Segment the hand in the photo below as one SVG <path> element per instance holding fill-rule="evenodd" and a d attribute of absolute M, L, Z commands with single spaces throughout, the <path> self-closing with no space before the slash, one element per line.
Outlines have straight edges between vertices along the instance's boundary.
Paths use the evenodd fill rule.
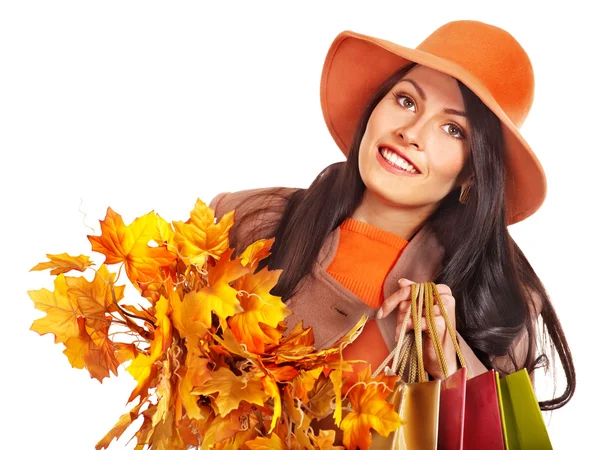
<path fill-rule="evenodd" d="M 397 308 L 397 318 L 396 341 L 411 300 L 411 285 L 416 282 L 402 278 L 399 282 L 400 289 L 385 299 L 377 315 L 378 319 L 386 317 Z M 434 319 L 441 341 L 448 369 L 448 375 L 455 373 L 458 369 L 456 351 L 440 309 L 437 303 L 434 307 Z M 423 337 L 423 357 L 425 370 L 433 377 L 441 380 L 444 376 L 436 356 L 433 344 L 428 332 L 427 322 L 425 318 L 425 309 L 421 321 L 421 327 L 424 332 Z M 444 284 L 436 284 L 441 299 L 454 330 L 456 330 L 455 300 L 449 287 Z M 414 324 L 410 317 L 406 330 L 414 330 Z"/>

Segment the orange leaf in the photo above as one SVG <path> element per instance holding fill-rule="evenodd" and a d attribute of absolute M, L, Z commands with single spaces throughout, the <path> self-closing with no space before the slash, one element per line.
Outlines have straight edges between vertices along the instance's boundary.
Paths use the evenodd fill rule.
<path fill-rule="evenodd" d="M 211 312 L 215 312 L 220 318 L 226 318 L 242 311 L 242 308 L 238 299 L 238 291 L 229 285 L 241 276 L 247 273 L 249 269 L 242 265 L 239 259 L 229 260 L 229 256 L 232 254 L 233 250 L 228 250 L 223 254 L 221 259 L 217 261 L 214 267 L 208 273 L 208 277 L 209 285 L 198 291 L 191 291 L 184 297 L 190 297 L 189 301 L 196 305 L 196 311 L 195 318 L 207 327 L 211 326 Z"/>
<path fill-rule="evenodd" d="M 140 353 L 127 368 L 127 371 L 137 380 L 138 384 L 130 396 L 128 402 L 130 402 L 141 394 L 143 398 L 148 389 L 153 383 L 157 374 L 156 361 L 163 358 L 167 350 L 171 344 L 172 336 L 172 329 L 170 320 L 168 316 L 170 307 L 168 298 L 162 297 L 156 304 L 156 329 L 154 333 L 154 338 L 150 345 L 150 355 Z"/>
<path fill-rule="evenodd" d="M 281 415 L 281 397 L 279 392 L 279 388 L 277 384 L 274 379 L 267 375 L 262 379 L 262 383 L 265 394 L 273 399 L 273 415 L 270 430 L 269 428 L 268 433 L 272 432 L 279 419 Z"/>
<path fill-rule="evenodd" d="M 179 254 L 186 262 L 200 266 L 204 264 L 209 255 L 217 259 L 229 248 L 229 231 L 234 223 L 234 211 L 227 212 L 216 225 L 215 220 L 214 211 L 198 198 L 194 208 L 191 212 L 190 220 L 186 223 L 179 221 L 173 221 L 173 226 L 175 230 L 174 240 L 179 247 Z"/>
<path fill-rule="evenodd" d="M 71 256 L 66 253 L 60 254 L 46 254 L 50 261 L 39 263 L 29 271 L 36 271 L 48 269 L 52 269 L 50 272 L 51 275 L 56 275 L 68 272 L 72 270 L 76 270 L 83 272 L 88 268 L 93 265 L 88 256 L 82 255 L 76 256 Z"/>
<path fill-rule="evenodd" d="M 68 287 L 64 274 L 59 274 L 54 281 L 54 292 L 44 289 L 27 292 L 33 301 L 36 308 L 46 313 L 46 316 L 35 320 L 30 329 L 42 335 L 52 332 L 55 336 L 55 343 L 64 342 L 79 335 L 79 327 L 77 319 L 81 314 L 76 300 L 68 295 Z"/>
<path fill-rule="evenodd" d="M 251 450 L 288 450 L 284 443 L 277 434 L 272 433 L 269 437 L 259 437 L 250 441 L 246 441 L 246 446 Z"/>
<path fill-rule="evenodd" d="M 143 404 L 139 404 L 130 410 L 132 411 L 122 415 L 117 422 L 109 432 L 96 444 L 95 449 L 100 450 L 106 449 L 112 441 L 114 439 L 118 439 L 122 434 L 129 426 L 132 422 L 136 420 L 139 415 L 139 410 L 142 405 Z"/>
<path fill-rule="evenodd" d="M 344 446 L 334 446 L 335 436 L 335 430 L 328 430 L 320 429 L 319 434 L 314 436 L 315 442 L 319 450 L 344 450 Z"/>
<path fill-rule="evenodd" d="M 72 366 L 81 369 L 85 367 L 93 378 L 95 378 L 101 382 L 105 377 L 109 377 L 111 371 L 114 375 L 118 374 L 117 370 L 120 363 L 115 354 L 116 350 L 113 342 L 109 339 L 108 334 L 110 323 L 106 322 L 102 328 L 88 330 L 85 324 L 84 318 L 80 317 L 78 321 L 79 325 L 79 336 L 68 339 L 64 344 L 66 348 L 63 353 L 67 356 Z"/>
<path fill-rule="evenodd" d="M 274 241 L 274 237 L 269 239 L 261 239 L 254 242 L 248 246 L 240 256 L 243 265 L 250 267 L 253 273 L 259 262 L 271 254 L 270 250 Z"/>
<path fill-rule="evenodd" d="M 284 320 L 291 312 L 278 296 L 271 295 L 270 291 L 277 283 L 282 270 L 269 270 L 265 268 L 256 274 L 249 273 L 237 280 L 236 287 L 241 294 L 240 302 L 243 312 L 237 314 L 229 319 L 229 325 L 239 342 L 246 344 L 249 351 L 257 353 L 264 352 L 265 344 L 274 343 L 266 333 L 260 328 L 259 323 L 263 323 L 275 328 L 279 322 Z"/>
<path fill-rule="evenodd" d="M 123 298 L 125 286 L 114 286 L 115 275 L 109 272 L 107 266 L 103 264 L 96 273 L 92 282 L 87 281 L 84 277 L 66 277 L 66 281 L 68 286 L 68 294 L 77 301 L 80 310 L 86 319 L 86 325 L 96 328 L 102 328 L 105 315 L 115 309 L 114 303 L 117 302 Z"/>
<path fill-rule="evenodd" d="M 384 437 L 401 425 L 401 420 L 391 404 L 386 401 L 393 387 L 397 377 L 392 377 L 381 374 L 374 379 L 370 378 L 370 365 L 357 376 L 357 384 L 350 388 L 347 394 L 353 410 L 344 417 L 340 425 L 343 432 L 343 443 L 346 448 L 356 448 L 367 449 L 371 444 L 371 429 L 375 430 Z"/>
<path fill-rule="evenodd" d="M 236 376 L 227 368 L 219 368 L 218 370 L 211 373 L 211 379 L 193 389 L 192 394 L 206 395 L 219 393 L 214 401 L 214 405 L 219 415 L 223 417 L 228 414 L 234 409 L 238 408 L 239 403 L 242 401 L 261 406 L 264 404 L 264 400 L 269 397 L 263 391 L 263 387 L 261 381 L 261 377 L 255 376 L 251 373 L 245 372 L 240 376 Z"/>
<path fill-rule="evenodd" d="M 116 264 L 124 262 L 126 271 L 129 278 L 134 284 L 139 283 L 143 286 L 160 280 L 159 267 L 168 266 L 176 258 L 176 254 L 171 252 L 165 246 L 149 247 L 149 243 L 161 241 L 162 237 L 157 224 L 157 216 L 152 212 L 136 219 L 127 227 L 120 216 L 109 207 L 104 221 L 100 221 L 102 232 L 101 236 L 88 236 L 93 250 L 106 255 L 106 264 Z"/>

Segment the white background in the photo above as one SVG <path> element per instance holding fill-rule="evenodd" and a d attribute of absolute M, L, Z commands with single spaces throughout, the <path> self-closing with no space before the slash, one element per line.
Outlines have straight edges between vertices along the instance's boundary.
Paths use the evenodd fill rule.
<path fill-rule="evenodd" d="M 87 224 L 96 230 L 109 205 L 129 221 L 153 209 L 169 220 L 186 220 L 198 196 L 208 203 L 218 192 L 276 185 L 306 187 L 324 166 L 343 158 L 326 129 L 319 104 L 319 83 L 324 56 L 337 33 L 347 29 L 415 47 L 435 29 L 451 19 L 476 19 L 505 28 L 523 45 L 532 60 L 536 78 L 535 102 L 521 131 L 539 157 L 548 175 L 547 201 L 535 215 L 509 229 L 550 292 L 573 352 L 579 381 L 575 396 L 567 406 L 545 417 L 556 449 L 594 448 L 600 398 L 596 387 L 598 306 L 598 167 L 600 163 L 598 139 L 599 75 L 597 69 L 598 26 L 587 2 L 552 3 L 516 2 L 347 2 L 221 2 L 219 6 L 199 6 L 200 2 L 60 1 L 20 1 L 0 5 L 0 235 L 3 241 L 0 267 L 2 290 L 0 433 L 1 448 L 91 449 L 126 409 L 125 402 L 134 384 L 127 372 L 98 384 L 87 372 L 73 369 L 50 334 L 42 337 L 28 330 L 33 320 L 44 315 L 36 310 L 25 291 L 53 285 L 48 272 L 27 272 L 48 253 L 90 254 Z M 540 398 L 551 384 L 538 373 Z M 123 440 L 112 445 L 114 449 L 134 447 Z"/>

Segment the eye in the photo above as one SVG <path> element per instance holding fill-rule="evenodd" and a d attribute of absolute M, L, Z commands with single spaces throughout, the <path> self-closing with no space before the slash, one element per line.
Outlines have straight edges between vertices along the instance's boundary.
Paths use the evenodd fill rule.
<path fill-rule="evenodd" d="M 461 140 L 465 138 L 464 132 L 462 130 L 457 124 L 451 123 L 446 124 L 442 127 L 450 127 L 450 131 L 448 131 L 448 134 L 452 137 L 457 139 L 461 139 Z M 456 134 L 454 133 L 458 133 L 458 135 Z"/>
<path fill-rule="evenodd" d="M 413 99 L 409 96 L 402 93 L 393 93 L 394 97 L 399 101 L 400 105 L 407 109 L 407 102 L 402 100 L 403 99 L 407 99 L 409 104 L 416 105 Z"/>
<path fill-rule="evenodd" d="M 394 96 L 398 101 L 403 108 L 408 109 L 412 106 L 416 106 L 415 101 L 410 96 L 403 93 L 393 93 Z M 446 132 L 453 138 L 461 140 L 465 138 L 465 134 L 460 126 L 452 122 L 444 125 L 443 127 L 450 127 L 450 131 Z"/>

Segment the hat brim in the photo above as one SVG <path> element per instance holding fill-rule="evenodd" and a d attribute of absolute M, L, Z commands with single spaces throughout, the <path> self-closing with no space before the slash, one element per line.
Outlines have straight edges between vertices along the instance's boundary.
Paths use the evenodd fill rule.
<path fill-rule="evenodd" d="M 537 211 L 544 201 L 547 190 L 546 177 L 540 162 L 515 125 L 481 82 L 472 74 L 456 63 L 417 49 L 409 48 L 381 39 L 375 38 L 350 31 L 344 31 L 336 37 L 327 53 L 321 76 L 320 97 L 322 110 L 326 124 L 334 140 L 343 153 L 347 155 L 360 117 L 368 101 L 383 81 L 400 68 L 412 62 L 437 70 L 458 79 L 473 91 L 501 121 L 506 148 L 505 161 L 507 168 L 505 191 L 507 226 L 523 220 Z"/>

